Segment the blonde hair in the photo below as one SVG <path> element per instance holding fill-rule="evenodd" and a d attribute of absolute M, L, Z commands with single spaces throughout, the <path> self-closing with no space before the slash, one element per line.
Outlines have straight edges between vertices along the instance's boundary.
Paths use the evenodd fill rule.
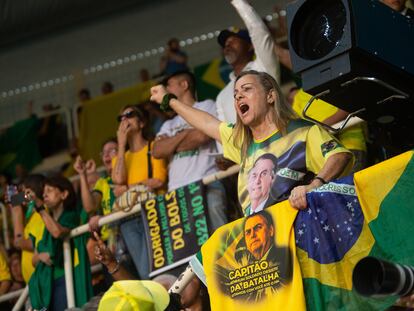
<path fill-rule="evenodd" d="M 242 77 L 248 75 L 254 75 L 266 94 L 267 95 L 273 91 L 276 93 L 277 97 L 273 105 L 272 114 L 272 120 L 274 120 L 276 126 L 282 135 L 287 135 L 287 127 L 290 120 L 299 118 L 284 98 L 283 94 L 278 84 L 274 78 L 265 72 L 260 72 L 253 70 L 248 71 L 241 72 L 235 81 L 235 84 Z M 250 128 L 242 123 L 238 114 L 237 116 L 237 120 L 233 131 L 235 146 L 241 150 L 241 156 L 244 162 L 247 156 L 247 152 L 249 147 L 253 141 L 253 136 Z"/>

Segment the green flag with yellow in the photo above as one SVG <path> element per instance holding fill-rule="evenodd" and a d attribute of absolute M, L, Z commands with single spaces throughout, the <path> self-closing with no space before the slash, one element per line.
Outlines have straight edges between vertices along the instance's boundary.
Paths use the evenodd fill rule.
<path fill-rule="evenodd" d="M 249 247 L 248 235 L 253 233 L 255 227 L 246 225 L 251 216 L 226 225 L 218 229 L 202 248 L 201 256 L 196 256 L 203 266 L 212 304 L 229 309 L 239 310 L 255 307 L 264 308 L 268 303 L 294 307 L 286 310 L 385 310 L 394 303 L 397 297 L 373 298 L 362 297 L 355 292 L 352 282 L 352 272 L 358 261 L 367 256 L 372 256 L 389 261 L 414 266 L 414 227 L 411 223 L 414 218 L 414 165 L 413 152 L 410 151 L 361 171 L 353 175 L 329 183 L 307 194 L 308 208 L 295 213 L 296 219 L 291 223 L 291 213 L 281 215 L 282 211 L 288 212 L 290 207 L 286 201 L 268 208 L 264 211 L 271 215 L 273 222 L 263 221 L 268 224 L 272 222 L 277 252 L 272 252 L 270 257 L 253 255 L 253 246 Z M 286 291 L 299 288 L 293 276 L 287 283 L 286 275 L 296 276 L 300 269 L 306 306 L 300 303 L 302 296 L 296 291 L 298 305 L 292 305 L 291 297 L 279 294 Z M 273 283 L 264 277 L 269 273 L 268 267 L 261 269 L 260 264 L 263 260 L 279 262 L 277 273 L 281 286 L 274 290 Z M 287 261 L 281 258 L 290 258 L 293 269 L 291 274 L 282 274 L 283 263 Z M 294 238 L 294 248 L 288 246 L 289 236 Z M 276 291 L 282 300 L 275 303 Z M 287 257 L 284 248 L 288 247 L 290 251 Z M 265 292 L 267 298 L 263 300 L 257 297 L 263 297 Z M 292 232 L 286 228 L 290 223 Z M 260 265 L 252 267 L 252 263 Z M 261 229 L 267 226 L 263 223 Z"/>

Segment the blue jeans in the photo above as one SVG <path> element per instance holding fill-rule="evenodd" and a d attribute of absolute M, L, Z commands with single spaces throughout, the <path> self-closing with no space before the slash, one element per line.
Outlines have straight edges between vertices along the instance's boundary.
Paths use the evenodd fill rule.
<path fill-rule="evenodd" d="M 226 196 L 225 189 L 223 185 L 220 181 L 214 181 L 214 182 L 206 186 L 206 192 L 207 202 L 210 224 L 211 228 L 210 229 L 211 234 L 219 227 L 227 223 L 228 222 L 227 215 L 227 211 Z"/>
<path fill-rule="evenodd" d="M 148 250 L 146 242 L 145 231 L 143 223 L 141 216 L 134 216 L 134 219 L 128 219 L 124 222 L 120 224 L 120 229 L 122 236 L 124 240 L 129 253 L 139 274 L 141 279 L 149 279 L 150 265 L 148 255 Z"/>
<path fill-rule="evenodd" d="M 53 281 L 53 285 L 52 292 L 51 300 L 49 308 L 50 311 L 64 311 L 67 307 L 66 286 L 65 281 L 65 277 L 63 276 Z"/>

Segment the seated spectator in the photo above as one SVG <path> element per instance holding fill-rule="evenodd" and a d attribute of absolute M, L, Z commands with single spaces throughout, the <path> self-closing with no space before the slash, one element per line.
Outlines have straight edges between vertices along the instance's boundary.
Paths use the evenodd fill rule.
<path fill-rule="evenodd" d="M 112 83 L 108 81 L 106 81 L 102 84 L 101 91 L 102 95 L 106 95 L 112 93 L 114 91 L 114 87 Z"/>
<path fill-rule="evenodd" d="M 21 266 L 21 253 L 15 250 L 10 252 L 9 261 L 10 270 L 12 278 L 12 284 L 9 290 L 10 292 L 18 290 L 24 288 L 26 284 L 25 280 L 23 278 Z"/>
<path fill-rule="evenodd" d="M 297 116 L 285 101 L 277 82 L 269 75 L 263 72 L 247 71 L 239 75 L 235 82 L 234 93 L 234 105 L 237 112 L 237 121 L 235 125 L 222 123 L 212 115 L 183 103 L 177 99 L 170 99 L 168 105 L 173 109 L 191 125 L 223 144 L 224 156 L 241 165 L 238 182 L 239 198 L 245 215 L 255 213 L 254 209 L 246 210 L 250 203 L 248 188 L 248 176 L 257 158 L 267 153 L 273 154 L 277 158 L 278 166 L 276 179 L 271 189 L 272 195 L 275 199 L 270 205 L 289 197 L 290 204 L 295 208 L 302 209 L 307 208 L 306 193 L 348 172 L 353 163 L 351 153 L 340 145 L 332 136 L 319 126 L 297 119 Z M 151 89 L 151 100 L 161 103 L 163 98 L 168 92 L 164 86 L 158 85 Z"/>
<path fill-rule="evenodd" d="M 144 83 L 149 81 L 150 79 L 150 75 L 148 69 L 144 68 L 142 68 L 139 73 L 140 78 L 140 82 Z"/>
<path fill-rule="evenodd" d="M 80 176 L 80 184 L 82 204 L 85 211 L 90 215 L 89 223 L 90 231 L 100 231 L 102 239 L 109 244 L 112 250 L 114 250 L 115 236 L 107 224 L 99 230 L 99 225 L 98 225 L 101 215 L 107 215 L 111 213 L 116 196 L 127 190 L 127 186 L 116 186 L 113 184 L 111 175 L 112 171 L 112 160 L 116 155 L 118 151 L 118 145 L 115 138 L 111 138 L 104 142 L 102 146 L 101 159 L 106 171 L 106 177 L 99 178 L 92 188 L 93 188 L 92 193 L 90 190 L 86 164 L 79 155 L 74 165 L 74 168 Z"/>
<path fill-rule="evenodd" d="M 169 176 L 168 191 L 173 190 L 199 180 L 207 176 L 218 172 L 213 155 L 217 155 L 217 147 L 215 141 L 200 131 L 191 127 L 182 117 L 177 116 L 172 119 L 165 122 L 158 133 L 154 145 L 153 154 L 155 158 L 170 159 L 168 175 Z M 201 102 L 196 101 L 195 89 L 196 91 L 195 78 L 190 72 L 178 72 L 165 79 L 166 89 L 188 107 L 192 107 L 206 112 L 212 115 L 216 116 L 216 107 L 214 101 L 210 100 L 206 100 Z M 213 231 L 227 222 L 226 207 L 226 197 L 224 188 L 219 180 L 207 185 L 207 203 L 210 222 Z"/>
<path fill-rule="evenodd" d="M 32 276 L 29 282 L 29 292 L 30 298 L 33 308 L 38 309 L 46 308 L 50 310 L 64 310 L 67 305 L 66 289 L 63 256 L 63 240 L 70 232 L 70 230 L 76 227 L 80 224 L 80 219 L 79 214 L 76 210 L 76 198 L 74 189 L 70 181 L 62 177 L 52 177 L 45 182 L 44 193 L 44 205 L 35 206 L 36 210 L 40 214 L 45 225 L 45 230 L 42 239 L 35 242 L 36 247 L 32 262 L 35 267 L 35 271 Z M 75 276 L 75 289 L 84 294 L 83 299 L 89 299 L 88 295 L 92 292 L 91 284 L 85 280 L 80 284 L 76 282 L 76 274 Z M 81 256 L 87 252 L 83 249 L 75 252 L 77 254 L 76 265 L 89 263 L 87 256 Z M 77 304 L 86 303 L 80 297 L 78 297 Z"/>
<path fill-rule="evenodd" d="M 155 193 L 159 190 L 163 189 L 167 178 L 166 166 L 164 160 L 159 160 L 154 158 L 151 153 L 153 144 L 149 140 L 147 135 L 148 131 L 147 119 L 141 109 L 135 106 L 125 106 L 118 118 L 120 124 L 117 132 L 118 144 L 118 153 L 113 162 L 112 179 L 115 184 L 119 185 L 138 186 L 142 194 L 141 198 L 148 198 L 148 192 Z M 137 270 L 142 279 L 148 279 L 149 273 L 149 265 L 148 252 L 142 219 L 140 215 L 122 222 L 120 226 L 120 231 Z"/>
<path fill-rule="evenodd" d="M 34 174 L 28 176 L 23 182 L 21 191 L 25 194 L 26 198 L 22 203 L 12 207 L 12 214 L 14 234 L 14 247 L 22 251 L 21 256 L 21 268 L 24 281 L 28 283 L 31 276 L 34 271 L 32 260 L 34 249 L 32 237 L 38 242 L 41 240 L 45 227 L 40 214 L 35 211 L 35 206 L 41 206 L 43 203 L 43 191 L 46 178 L 42 175 L 38 174 Z"/>
<path fill-rule="evenodd" d="M 5 254 L 2 252 L 0 252 L 0 295 L 2 295 L 8 292 L 12 283 L 11 275 L 10 272 Z"/>
<path fill-rule="evenodd" d="M 414 11 L 407 7 L 406 8 L 406 4 L 407 0 L 379 0 L 383 3 L 394 10 L 409 18 L 414 18 Z"/>
<path fill-rule="evenodd" d="M 80 124 L 82 109 L 83 111 L 83 104 L 88 101 L 91 100 L 91 97 L 89 89 L 85 88 L 82 88 L 78 93 L 79 106 L 77 108 L 77 113 L 78 125 Z M 75 125 L 76 127 L 76 124 Z"/>
<path fill-rule="evenodd" d="M 187 62 L 188 58 L 186 53 L 180 49 L 179 41 L 177 38 L 173 38 L 168 41 L 167 47 L 165 53 L 162 57 L 160 63 L 160 75 L 169 75 L 179 71 L 183 71 L 188 70 Z"/>
<path fill-rule="evenodd" d="M 90 100 L 91 99 L 90 90 L 86 88 L 82 88 L 78 93 L 78 98 L 80 103 L 83 103 Z"/>

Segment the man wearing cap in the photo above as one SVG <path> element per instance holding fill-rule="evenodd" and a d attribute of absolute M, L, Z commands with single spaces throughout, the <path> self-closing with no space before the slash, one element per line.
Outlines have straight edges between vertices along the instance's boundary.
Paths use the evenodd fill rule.
<path fill-rule="evenodd" d="M 279 82 L 280 73 L 278 60 L 273 51 L 275 44 L 271 35 L 268 29 L 259 15 L 246 0 L 232 0 L 231 2 L 243 20 L 248 30 L 243 29 L 223 30 L 218 37 L 218 43 L 222 46 L 225 59 L 232 66 L 233 70 L 230 74 L 230 81 L 217 96 L 216 101 L 218 118 L 222 121 L 236 123 L 236 113 L 234 107 L 234 101 L 233 92 L 235 79 L 240 72 L 248 70 L 265 71 L 273 77 Z M 252 60 L 255 53 L 256 59 Z"/>
<path fill-rule="evenodd" d="M 215 158 L 211 154 L 217 154 L 217 149 L 215 141 L 200 131 L 193 128 L 180 116 L 177 115 L 173 118 L 164 122 L 156 137 L 152 153 L 155 158 L 170 159 L 168 170 L 169 181 L 168 184 L 168 192 L 173 190 L 199 180 L 218 171 L 215 164 Z M 174 73 L 165 79 L 164 83 L 168 92 L 176 96 L 179 100 L 187 105 L 207 112 L 215 116 L 216 114 L 216 106 L 213 100 L 196 101 L 195 86 L 195 79 L 193 74 L 187 71 Z M 208 211 L 211 226 L 213 230 L 226 223 L 227 224 L 225 192 L 223 185 L 218 180 L 206 186 Z"/>

